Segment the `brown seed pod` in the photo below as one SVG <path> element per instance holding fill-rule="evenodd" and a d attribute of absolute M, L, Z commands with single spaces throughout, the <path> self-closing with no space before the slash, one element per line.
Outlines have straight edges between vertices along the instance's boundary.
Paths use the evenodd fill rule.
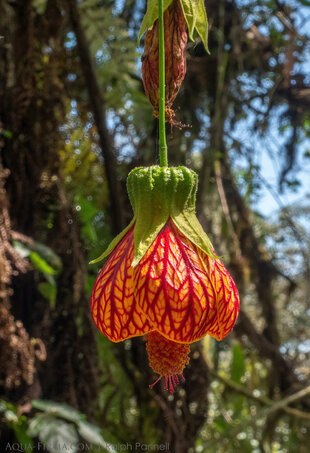
<path fill-rule="evenodd" d="M 186 60 L 187 26 L 179 0 L 174 0 L 169 7 L 164 13 L 165 48 L 165 103 L 166 121 L 175 126 L 180 127 L 183 125 L 174 120 L 175 113 L 171 107 L 179 91 L 186 72 Z M 158 119 L 159 93 L 159 61 L 158 38 L 158 20 L 156 20 L 152 28 L 146 32 L 144 54 L 142 61 L 142 79 L 146 95 L 154 107 L 153 113 Z"/>

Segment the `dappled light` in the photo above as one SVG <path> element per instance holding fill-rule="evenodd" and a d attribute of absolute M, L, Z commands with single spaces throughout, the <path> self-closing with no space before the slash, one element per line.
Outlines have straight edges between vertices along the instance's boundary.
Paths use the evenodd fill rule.
<path fill-rule="evenodd" d="M 63 453 L 138 451 L 162 451 L 174 453 L 308 453 L 310 441 L 310 189 L 310 103 L 309 48 L 310 2 L 306 0 L 147 0 L 139 1 L 77 0 L 1 0 L 0 23 L 0 451 Z"/>

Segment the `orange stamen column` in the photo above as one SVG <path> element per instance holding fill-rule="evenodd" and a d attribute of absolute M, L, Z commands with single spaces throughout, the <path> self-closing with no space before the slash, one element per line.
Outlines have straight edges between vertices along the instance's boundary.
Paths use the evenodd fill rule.
<path fill-rule="evenodd" d="M 150 387 L 151 388 L 163 377 L 165 377 L 165 390 L 169 390 L 172 395 L 174 392 L 174 388 L 179 382 L 178 374 L 180 375 L 182 380 L 185 381 L 183 374 L 184 367 L 189 363 L 189 356 L 190 348 L 189 344 L 177 343 L 167 339 L 154 330 L 147 335 L 147 343 L 146 347 L 148 355 L 150 367 L 160 376 Z"/>

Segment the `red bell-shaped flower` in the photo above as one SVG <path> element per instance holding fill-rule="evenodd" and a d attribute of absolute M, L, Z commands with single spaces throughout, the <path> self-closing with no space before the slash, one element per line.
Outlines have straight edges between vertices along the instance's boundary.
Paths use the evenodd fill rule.
<path fill-rule="evenodd" d="M 188 361 L 189 344 L 202 338 L 208 334 L 220 341 L 232 330 L 239 312 L 239 295 L 233 280 L 219 258 L 215 255 L 209 240 L 195 216 L 195 194 L 197 186 L 197 175 L 184 167 L 172 168 L 151 167 L 133 170 L 128 179 L 128 189 L 135 215 L 130 225 L 111 245 L 107 251 L 111 255 L 97 277 L 93 290 L 91 304 L 93 318 L 99 330 L 112 341 L 117 342 L 135 336 L 148 335 L 147 349 L 151 368 L 161 376 L 165 376 L 166 388 L 173 392 L 173 388 Z"/>

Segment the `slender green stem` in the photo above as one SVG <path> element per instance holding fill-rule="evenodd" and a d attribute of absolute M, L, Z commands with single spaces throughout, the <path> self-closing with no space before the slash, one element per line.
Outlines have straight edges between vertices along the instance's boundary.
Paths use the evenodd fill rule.
<path fill-rule="evenodd" d="M 158 29 L 159 33 L 159 152 L 160 166 L 164 167 L 168 165 L 167 146 L 166 142 L 165 119 L 165 59 L 164 36 L 164 21 L 163 4 L 163 0 L 158 0 L 159 17 L 158 21 L 159 27 Z"/>

